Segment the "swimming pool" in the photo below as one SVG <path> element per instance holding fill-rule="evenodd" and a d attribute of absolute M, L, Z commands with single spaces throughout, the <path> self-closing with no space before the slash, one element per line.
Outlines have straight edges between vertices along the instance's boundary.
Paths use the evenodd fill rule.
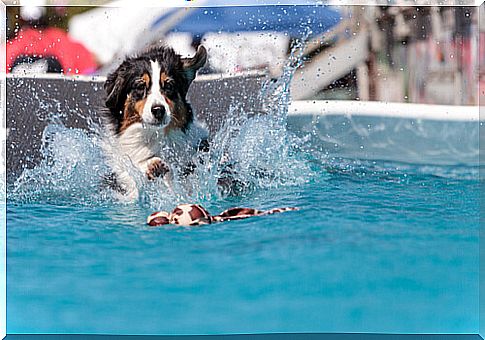
<path fill-rule="evenodd" d="M 144 222 L 151 210 L 145 206 L 112 204 L 97 207 L 77 205 L 9 202 L 8 206 L 7 333 L 77 333 L 182 334 L 279 332 L 469 332 L 478 326 L 478 222 L 479 186 L 474 168 L 425 168 L 402 164 L 360 162 L 336 159 L 323 162 L 313 161 L 316 176 L 303 185 L 255 191 L 247 196 L 210 202 L 207 207 L 214 213 L 227 207 L 240 205 L 267 208 L 278 206 L 298 206 L 300 211 L 191 229 L 147 227 Z"/>
<path fill-rule="evenodd" d="M 107 170 L 96 135 L 80 129 L 68 128 L 58 121 L 51 122 L 43 132 L 42 161 L 35 168 L 26 170 L 8 188 L 7 223 L 7 333 L 193 334 L 292 332 L 364 332 L 475 333 L 478 327 L 478 268 L 479 190 L 477 165 L 432 165 L 335 157 L 322 150 L 314 134 L 287 130 L 288 86 L 294 68 L 290 68 L 279 81 L 266 84 L 262 92 L 266 115 L 258 116 L 232 108 L 228 119 L 211 141 L 211 153 L 189 183 L 176 183 L 173 192 L 158 183 L 144 183 L 138 201 L 121 202 L 99 189 L 100 174 Z M 169 210 L 179 203 L 200 203 L 214 214 L 234 205 L 263 209 L 284 206 L 300 207 L 299 211 L 195 228 L 149 228 L 145 223 L 147 215 L 157 209 Z M 221 195 L 215 186 L 220 158 L 229 158 L 235 165 L 235 176 L 248 186 L 234 196 Z"/>

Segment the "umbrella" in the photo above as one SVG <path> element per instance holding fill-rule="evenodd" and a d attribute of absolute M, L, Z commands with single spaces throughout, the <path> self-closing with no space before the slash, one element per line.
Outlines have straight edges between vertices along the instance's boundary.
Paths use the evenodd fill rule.
<path fill-rule="evenodd" d="M 55 60 L 60 64 L 60 71 L 67 74 L 84 74 L 93 72 L 97 66 L 93 56 L 83 45 L 73 40 L 65 31 L 55 28 L 49 28 L 42 30 L 29 28 L 20 30 L 15 38 L 7 42 L 6 51 L 7 49 L 7 72 L 10 72 L 13 66 L 20 60 L 25 61 L 43 58 L 50 61 Z"/>
<path fill-rule="evenodd" d="M 200 1 L 196 2 L 197 6 L 191 6 L 192 2 L 186 1 L 187 7 L 169 7 L 172 2 L 166 0 L 161 7 L 149 7 L 133 6 L 123 7 L 127 1 L 118 1 L 111 3 L 109 7 L 99 7 L 73 17 L 69 23 L 69 31 L 71 36 L 80 41 L 91 50 L 102 64 L 118 63 L 126 56 L 141 50 L 153 42 L 176 35 L 170 42 L 173 46 L 173 39 L 178 44 L 183 46 L 183 50 L 177 50 L 179 54 L 188 55 L 195 52 L 189 48 L 193 36 L 202 37 L 205 33 L 218 32 L 228 33 L 242 31 L 258 32 L 263 31 L 270 33 L 275 31 L 281 34 L 287 33 L 292 37 L 300 37 L 305 34 L 308 27 L 316 36 L 326 32 L 340 22 L 342 16 L 335 7 L 318 5 L 289 5 L 223 6 L 231 2 L 219 0 Z"/>
<path fill-rule="evenodd" d="M 186 15 L 167 32 L 183 32 L 190 33 L 195 36 L 200 36 L 208 32 L 231 32 L 254 31 L 268 31 L 285 32 L 294 37 L 301 37 L 309 28 L 313 35 L 318 35 L 326 32 L 340 22 L 341 16 L 339 12 L 327 6 L 315 5 L 268 5 L 264 6 L 245 6 L 211 7 L 177 9 L 172 11 L 187 11 Z M 166 13 L 153 22 L 150 30 L 156 30 L 171 18 L 171 13 Z"/>

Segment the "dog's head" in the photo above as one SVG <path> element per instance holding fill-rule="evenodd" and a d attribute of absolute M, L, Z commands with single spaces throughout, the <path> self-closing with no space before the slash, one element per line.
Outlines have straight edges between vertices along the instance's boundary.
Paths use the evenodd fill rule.
<path fill-rule="evenodd" d="M 207 53 L 203 46 L 199 46 L 194 58 L 182 58 L 170 48 L 161 46 L 152 48 L 138 56 L 126 59 L 114 72 L 108 75 L 105 85 L 107 95 L 105 103 L 118 134 L 121 133 L 134 123 L 142 123 L 146 125 L 164 127 L 168 129 L 180 129 L 184 132 L 194 120 L 192 110 L 186 99 L 187 92 L 191 83 L 195 77 L 196 71 L 206 63 Z"/>

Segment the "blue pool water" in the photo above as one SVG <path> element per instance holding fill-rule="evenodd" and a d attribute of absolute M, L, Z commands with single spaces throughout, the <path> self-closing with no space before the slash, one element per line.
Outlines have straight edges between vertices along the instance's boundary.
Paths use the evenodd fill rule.
<path fill-rule="evenodd" d="M 7 326 L 8 333 L 131 333 L 150 334 L 275 332 L 473 332 L 478 326 L 478 185 L 473 169 L 433 169 L 439 176 L 427 169 L 397 164 L 362 163 L 335 160 L 311 164 L 317 174 L 305 184 L 256 191 L 243 197 L 220 199 L 205 204 L 213 214 L 229 206 L 246 206 L 264 208 L 280 206 L 298 206 L 300 211 L 190 229 L 178 228 L 148 228 L 144 223 L 150 208 L 137 204 L 109 204 L 98 206 L 8 203 Z"/>
<path fill-rule="evenodd" d="M 100 176 L 107 170 L 99 145 L 99 136 L 53 123 L 44 131 L 43 160 L 36 168 L 27 170 L 7 190 L 7 333 L 196 334 L 290 332 L 457 332 L 476 333 L 478 328 L 478 258 L 479 192 L 478 169 L 473 167 L 442 167 L 330 158 L 315 145 L 311 135 L 298 137 L 285 129 L 289 98 L 288 85 L 296 63 L 290 64 L 279 81 L 263 88 L 262 99 L 267 115 L 250 118 L 235 108 L 228 114 L 227 124 L 213 137 L 210 153 L 187 183 L 175 183 L 171 191 L 160 182 L 150 183 L 139 179 L 141 196 L 134 202 L 119 201 L 113 194 L 99 189 Z M 300 207 L 299 211 L 222 223 L 196 228 L 150 228 L 145 225 L 147 214 L 160 209 L 169 210 L 179 203 L 200 203 L 213 214 L 235 205 L 263 209 L 284 206 Z M 216 186 L 221 160 L 235 164 L 234 176 L 248 186 L 236 196 L 221 195 Z"/>

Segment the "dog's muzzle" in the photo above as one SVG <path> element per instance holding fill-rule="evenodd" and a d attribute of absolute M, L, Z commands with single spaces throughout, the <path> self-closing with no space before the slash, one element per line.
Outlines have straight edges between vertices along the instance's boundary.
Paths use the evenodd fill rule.
<path fill-rule="evenodd" d="M 155 105 L 151 107 L 151 112 L 153 116 L 158 123 L 162 123 L 165 122 L 166 118 L 166 110 L 164 106 L 162 105 Z"/>

